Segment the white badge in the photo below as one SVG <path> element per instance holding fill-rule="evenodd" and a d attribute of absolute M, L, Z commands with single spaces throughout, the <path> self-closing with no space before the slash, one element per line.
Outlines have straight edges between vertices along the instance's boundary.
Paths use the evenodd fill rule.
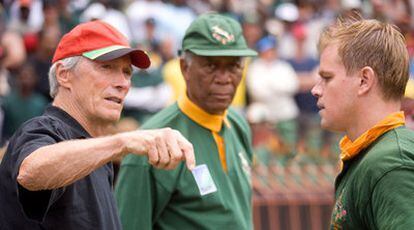
<path fill-rule="evenodd" d="M 212 193 L 217 191 L 217 189 L 211 176 L 208 168 L 207 165 L 203 164 L 195 167 L 192 171 L 192 173 L 194 177 L 198 187 L 201 195 L 203 196 L 207 194 Z"/>

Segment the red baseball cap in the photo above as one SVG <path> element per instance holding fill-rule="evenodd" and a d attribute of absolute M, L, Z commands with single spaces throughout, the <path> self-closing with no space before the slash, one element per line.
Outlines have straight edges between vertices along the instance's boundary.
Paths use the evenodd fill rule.
<path fill-rule="evenodd" d="M 28 7 L 29 8 L 32 2 L 31 0 L 20 0 L 19 3 L 20 3 L 20 7 Z"/>
<path fill-rule="evenodd" d="M 53 58 L 52 63 L 65 58 L 75 56 L 82 56 L 92 60 L 103 61 L 112 60 L 125 55 L 130 55 L 132 65 L 144 69 L 148 68 L 151 63 L 147 54 L 142 50 L 131 48 L 126 37 L 124 36 L 112 26 L 104 22 L 97 20 L 79 24 L 68 33 L 63 36 L 58 45 Z"/>

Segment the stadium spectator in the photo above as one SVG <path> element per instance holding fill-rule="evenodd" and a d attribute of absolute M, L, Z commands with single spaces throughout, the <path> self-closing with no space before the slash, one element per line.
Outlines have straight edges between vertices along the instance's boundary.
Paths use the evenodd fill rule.
<path fill-rule="evenodd" d="M 17 33 L 6 28 L 5 20 L 3 20 L 5 16 L 4 12 L 0 6 L 0 130 L 4 130 L 3 129 L 4 121 L 4 114 L 2 106 L 4 98 L 3 97 L 9 93 L 11 89 L 9 82 L 12 80 L 12 76 L 11 72 L 19 69 L 21 65 L 25 62 L 26 58 L 26 52 L 24 47 L 24 43 L 22 37 Z M 5 141 L 2 136 L 0 131 L 0 147 Z"/>
<path fill-rule="evenodd" d="M 48 101 L 40 94 L 34 91 L 36 83 L 38 77 L 34 69 L 33 65 L 29 64 L 25 64 L 22 68 L 20 68 L 16 77 L 16 87 L 13 87 L 11 91 L 4 99 L 2 107 L 3 107 L 5 115 L 4 122 L 3 137 L 5 140 L 9 139 L 14 132 L 26 121 L 36 116 L 40 116 L 43 112 L 46 106 Z"/>
<path fill-rule="evenodd" d="M 253 102 L 265 104 L 269 112 L 268 121 L 274 125 L 278 135 L 282 137 L 282 141 L 293 148 L 296 142 L 297 123 L 296 120 L 299 111 L 293 97 L 299 88 L 299 82 L 296 73 L 290 64 L 285 61 L 279 59 L 276 40 L 273 36 L 269 35 L 259 40 L 256 47 L 259 52 L 259 57 L 251 63 L 249 67 L 246 81 L 249 94 Z"/>

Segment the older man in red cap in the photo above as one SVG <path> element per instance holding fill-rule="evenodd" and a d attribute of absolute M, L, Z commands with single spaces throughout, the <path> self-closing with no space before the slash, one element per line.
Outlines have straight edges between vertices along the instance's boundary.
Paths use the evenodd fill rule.
<path fill-rule="evenodd" d="M 50 93 L 54 99 L 52 104 L 43 115 L 26 122 L 12 137 L 0 168 L 0 202 L 3 206 L 0 210 L 0 225 L 2 229 L 121 229 L 112 189 L 113 173 L 111 160 L 131 152 L 138 155 L 147 155 L 149 163 L 158 168 L 172 169 L 182 160 L 186 160 L 188 169 L 195 165 L 192 145 L 177 131 L 169 129 L 138 131 L 108 135 L 111 125 L 120 118 L 123 102 L 131 83 L 131 64 L 140 68 L 147 68 L 151 63 L 145 52 L 130 47 L 127 40 L 115 29 L 99 20 L 79 25 L 62 38 L 55 53 L 49 75 Z"/>

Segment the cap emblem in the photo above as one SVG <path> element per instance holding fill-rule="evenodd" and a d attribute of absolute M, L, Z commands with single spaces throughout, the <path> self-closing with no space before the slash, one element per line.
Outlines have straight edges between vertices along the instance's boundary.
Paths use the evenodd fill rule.
<path fill-rule="evenodd" d="M 212 36 L 218 41 L 222 44 L 225 45 L 228 43 L 234 42 L 235 40 L 234 35 L 228 32 L 216 25 L 211 28 L 212 32 Z"/>

